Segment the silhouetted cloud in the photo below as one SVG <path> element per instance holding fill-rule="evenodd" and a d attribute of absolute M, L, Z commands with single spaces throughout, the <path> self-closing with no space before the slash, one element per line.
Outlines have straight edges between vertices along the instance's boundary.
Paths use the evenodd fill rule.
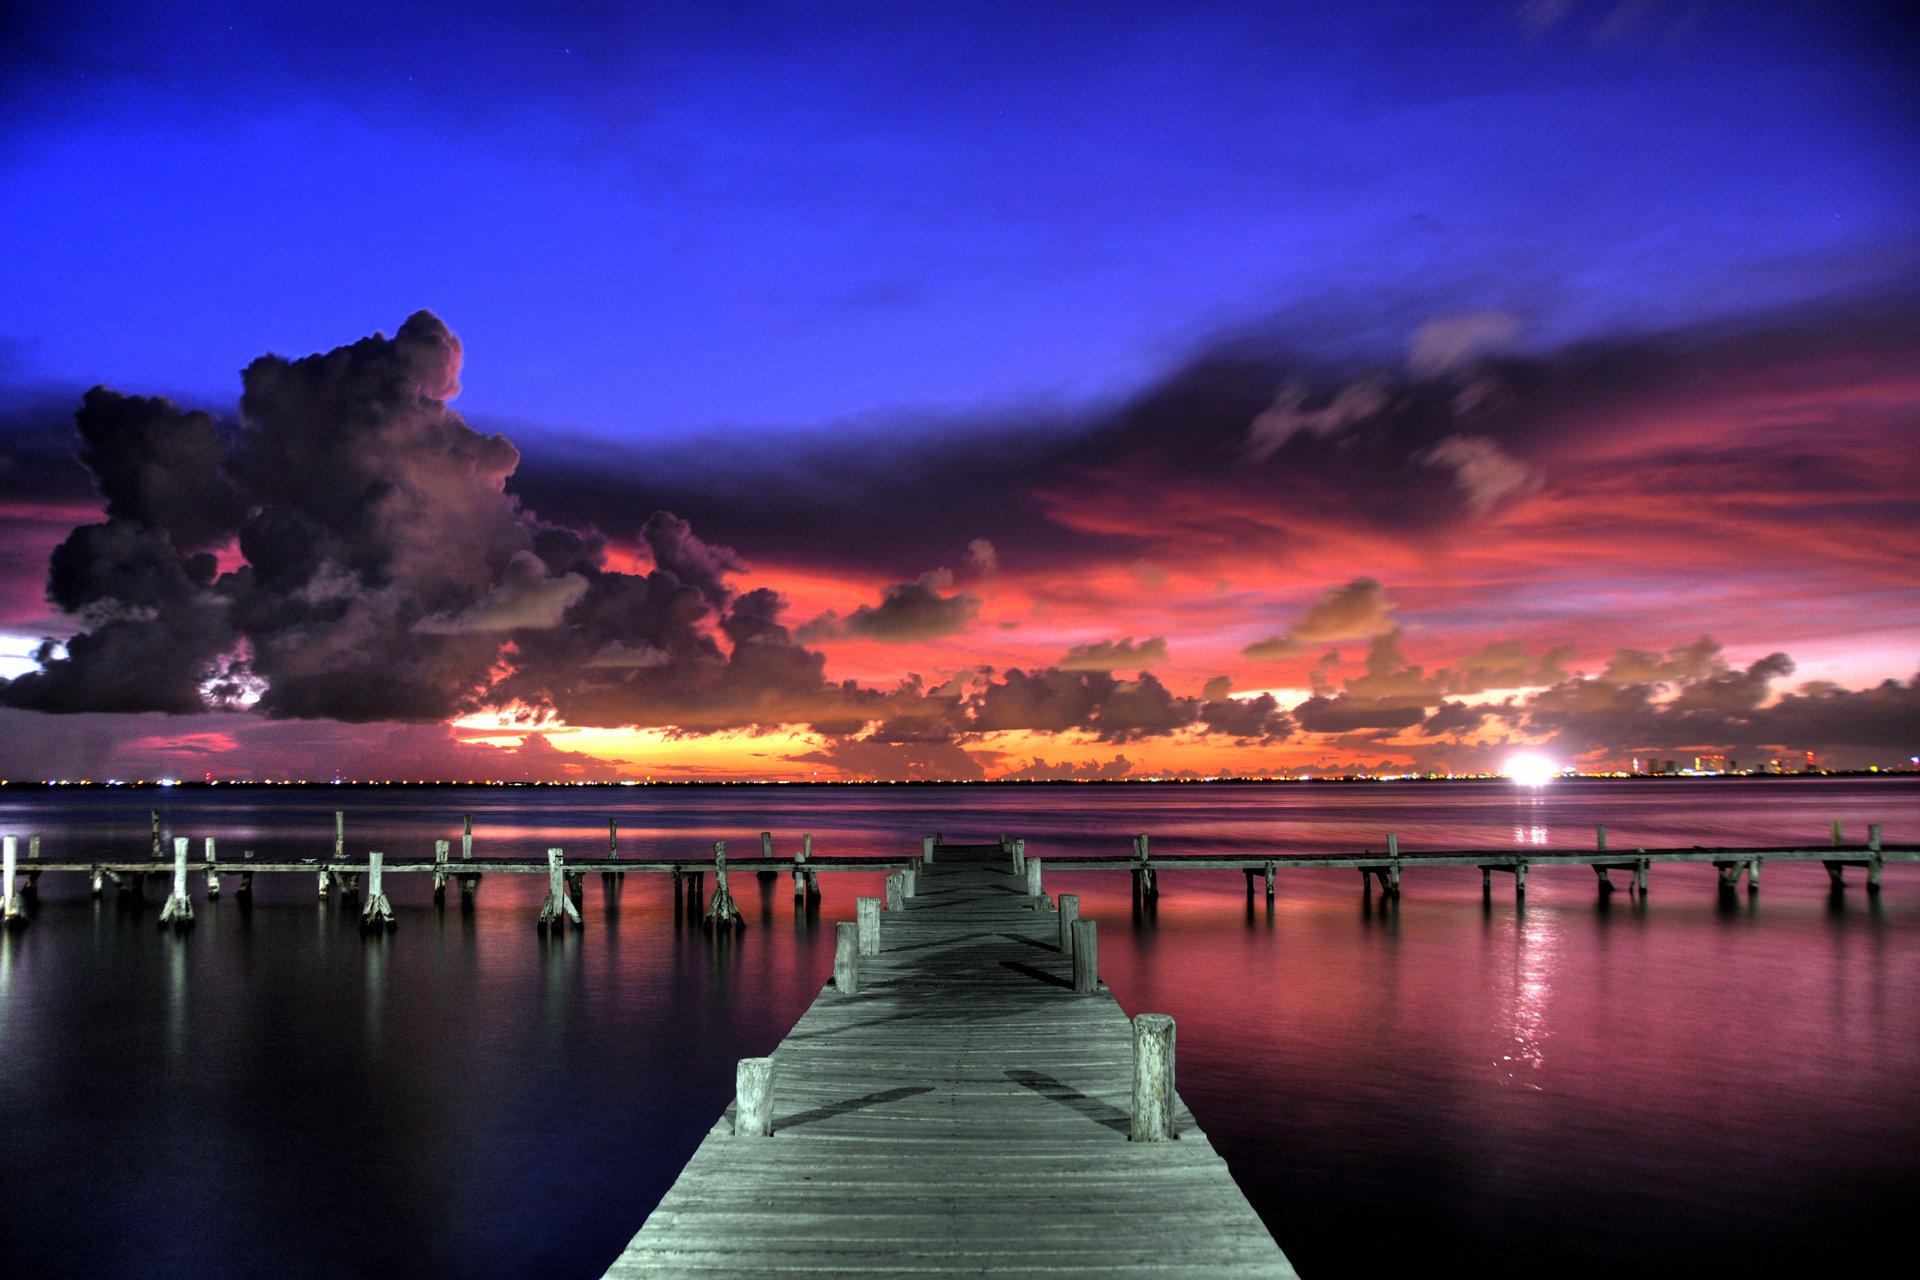
<path fill-rule="evenodd" d="M 1125 669 L 1140 669 L 1167 663 L 1169 656 L 1165 637 L 1152 637 L 1143 641 L 1136 647 L 1131 636 L 1118 641 L 1102 640 L 1074 646 L 1058 666 L 1064 671 L 1115 671 Z"/>

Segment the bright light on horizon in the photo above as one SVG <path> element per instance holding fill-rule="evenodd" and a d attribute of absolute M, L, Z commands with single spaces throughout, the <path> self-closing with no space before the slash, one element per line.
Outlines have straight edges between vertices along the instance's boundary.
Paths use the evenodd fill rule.
<path fill-rule="evenodd" d="M 1544 786 L 1560 773 L 1559 767 L 1542 756 L 1527 754 L 1514 757 L 1507 762 L 1506 775 L 1520 785 L 1532 787 Z"/>

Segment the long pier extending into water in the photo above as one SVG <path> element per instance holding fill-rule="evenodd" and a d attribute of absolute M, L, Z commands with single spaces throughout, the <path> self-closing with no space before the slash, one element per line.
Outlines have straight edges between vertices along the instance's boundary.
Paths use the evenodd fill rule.
<path fill-rule="evenodd" d="M 1055 904 L 1027 893 L 1027 875 L 1015 870 L 1011 842 L 971 846 L 928 843 L 915 873 L 889 876 L 885 901 L 859 899 L 856 920 L 838 924 L 835 977 L 769 1058 L 742 1061 L 736 1098 L 607 1275 L 612 1280 L 651 1275 L 760 1276 L 1292 1277 L 1296 1274 L 1174 1089 L 1173 1019 L 1144 1013 L 1130 1021 L 1097 976 L 1097 925 L 1078 918 L 1074 894 Z"/>
<path fill-rule="evenodd" d="M 237 893 L 248 896 L 256 873 L 313 874 L 318 895 L 358 894 L 363 874 L 369 881 L 362 915 L 367 928 L 391 928 L 396 921 L 382 889 L 387 874 L 431 874 L 437 902 L 451 881 L 470 900 L 484 874 L 527 874 L 547 877 L 550 889 L 537 921 L 542 928 L 581 924 L 585 876 L 597 872 L 610 887 L 628 872 L 672 875 L 677 899 L 712 927 L 731 927 L 742 922 L 728 881 L 729 873 L 792 874 L 796 900 L 818 900 L 821 872 L 916 871 L 920 858 L 814 856 L 810 834 L 790 856 L 776 856 L 772 833 L 760 832 L 760 857 L 728 859 L 725 841 L 715 842 L 712 859 L 620 858 L 618 821 L 609 820 L 606 853 L 568 859 L 562 847 L 547 847 L 544 857 L 475 857 L 471 818 L 465 819 L 456 861 L 450 839 L 436 840 L 433 858 L 391 858 L 382 851 L 347 853 L 344 811 L 335 813 L 332 857 L 255 857 L 249 848 L 237 859 L 220 860 L 214 838 L 172 837 L 172 858 L 166 856 L 158 811 L 152 815 L 151 849 L 143 856 L 91 853 L 42 858 L 40 837 L 21 838 L 5 836 L 5 873 L 0 878 L 0 920 L 10 927 L 24 926 L 41 873 L 78 872 L 89 876 L 96 897 L 108 882 L 138 898 L 149 878 L 172 878 L 159 923 L 185 929 L 194 919 L 188 875 L 204 874 L 206 896 L 218 897 L 223 873 L 237 877 Z M 1613 871 L 1625 874 L 1629 893 L 1647 893 L 1649 869 L 1656 864 L 1711 864 L 1722 892 L 1734 892 L 1744 877 L 1749 894 L 1759 892 L 1762 867 L 1767 861 L 1820 863 L 1836 893 L 1844 889 L 1847 868 L 1861 870 L 1868 893 L 1877 893 L 1887 862 L 1920 862 L 1920 845 L 1886 845 L 1880 824 L 1868 825 L 1865 842 L 1849 843 L 1838 820 L 1830 824 L 1827 843 L 1738 848 L 1686 847 L 1610 849 L 1606 826 L 1596 828 L 1595 846 L 1587 850 L 1530 846 L 1489 849 L 1402 850 L 1397 835 L 1387 834 L 1384 850 L 1355 853 L 1153 855 L 1149 835 L 1135 835 L 1127 857 L 1075 854 L 1044 858 L 1059 871 L 1129 871 L 1137 897 L 1156 898 L 1160 873 L 1171 870 L 1240 870 L 1252 895 L 1259 877 L 1270 900 L 1279 869 L 1358 869 L 1364 892 L 1399 898 L 1404 871 L 1421 868 L 1478 867 L 1489 895 L 1494 872 L 1512 876 L 1517 895 L 1524 895 L 1529 872 L 1538 867 L 1590 866 L 1602 895 L 1614 892 Z M 1042 857 L 1027 857 L 1024 840 L 1001 835 L 1000 844 L 1011 850 L 1015 872 L 1029 876 L 1030 896 L 1041 896 Z M 709 870 L 715 877 L 710 896 L 705 886 Z"/>

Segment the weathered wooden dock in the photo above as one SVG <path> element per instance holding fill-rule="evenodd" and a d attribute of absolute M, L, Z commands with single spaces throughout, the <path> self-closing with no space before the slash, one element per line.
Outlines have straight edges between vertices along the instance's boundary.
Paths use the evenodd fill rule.
<path fill-rule="evenodd" d="M 1147 1014 L 1131 1022 L 1097 977 L 1097 930 L 1067 894 L 1057 907 L 1030 894 L 1007 845 L 938 846 L 912 876 L 890 877 L 887 911 L 861 900 L 861 924 L 841 924 L 835 978 L 767 1060 L 742 1063 L 740 1093 L 607 1275 L 1291 1277 L 1295 1272 L 1172 1087 L 1172 1021 Z"/>

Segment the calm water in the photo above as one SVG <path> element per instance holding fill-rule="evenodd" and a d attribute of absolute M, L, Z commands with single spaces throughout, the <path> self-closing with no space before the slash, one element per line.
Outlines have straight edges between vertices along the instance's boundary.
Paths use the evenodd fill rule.
<path fill-rule="evenodd" d="M 1820 867 L 1771 864 L 1759 899 L 1718 897 L 1710 867 L 1654 867 L 1649 899 L 1599 901 L 1586 868 L 1537 869 L 1519 907 L 1504 876 L 1485 903 L 1476 870 L 1409 871 L 1398 905 L 1364 904 L 1354 871 L 1283 871 L 1276 903 L 1248 902 L 1239 873 L 1167 873 L 1156 910 L 1136 914 L 1124 873 L 1048 874 L 1102 922 L 1103 974 L 1126 1010 L 1172 1012 L 1180 1026 L 1179 1087 L 1279 1241 L 1309 1280 L 1426 1269 L 1486 1276 L 1781 1274 L 1856 1265 L 1900 1223 L 1920 1168 L 1920 867 L 1890 866 L 1878 899 L 1857 882 L 1836 899 Z M 196 899 L 198 928 L 176 938 L 112 891 L 95 903 L 80 876 L 46 876 L 32 926 L 0 940 L 0 1275 L 597 1276 L 630 1238 L 730 1097 L 733 1061 L 772 1049 L 831 971 L 832 927 L 879 878 L 828 874 L 820 913 L 796 917 L 787 885 L 737 880 L 748 930 L 716 939 L 676 916 L 665 876 L 629 876 L 614 903 L 589 876 L 585 933 L 553 943 L 532 928 L 544 885 L 520 876 L 486 880 L 476 910 L 435 909 L 424 877 L 390 879 L 398 931 L 363 940 L 354 905 L 315 903 L 310 877 L 262 877 L 252 906 Z M 47 856 L 145 848 L 153 804 L 170 834 L 221 836 L 222 852 L 325 856 L 335 807 L 347 811 L 350 847 L 423 854 L 471 811 L 481 853 L 604 849 L 607 817 L 620 818 L 622 855 L 697 856 L 717 837 L 750 854 L 763 827 L 788 851 L 809 830 L 820 853 L 899 853 L 936 828 L 958 837 L 1024 833 L 1031 853 L 1124 852 L 1131 832 L 1150 831 L 1158 853 L 1381 848 L 1392 830 L 1407 848 L 1587 845 L 1604 821 L 1613 846 L 1824 842 L 1828 820 L 1884 823 L 1890 844 L 1920 841 L 1920 786 L 1909 780 L 1556 784 L 1535 795 L 1500 784 L 1172 788 L 1161 787 L 0 793 L 0 831 L 42 834 Z"/>

